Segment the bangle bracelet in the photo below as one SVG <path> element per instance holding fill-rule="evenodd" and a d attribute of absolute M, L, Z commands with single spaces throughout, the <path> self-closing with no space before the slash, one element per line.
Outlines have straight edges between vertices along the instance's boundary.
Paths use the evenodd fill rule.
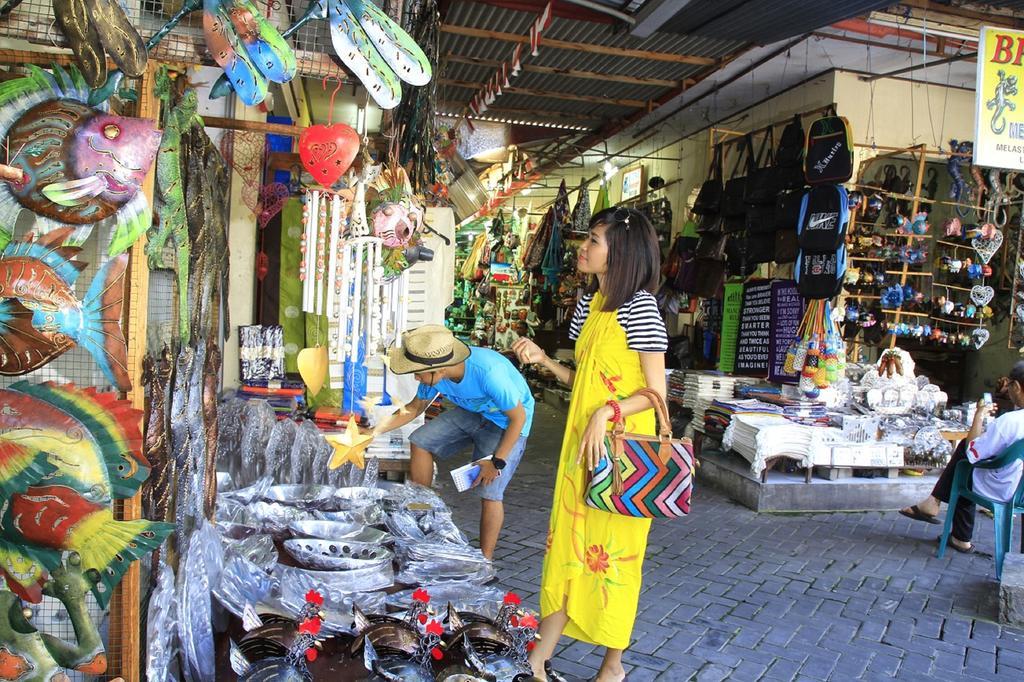
<path fill-rule="evenodd" d="M 622 420 L 622 415 L 621 408 L 618 402 L 614 400 L 608 400 L 606 403 L 607 406 L 611 407 L 613 411 L 613 417 L 608 420 L 614 423 L 620 423 Z"/>

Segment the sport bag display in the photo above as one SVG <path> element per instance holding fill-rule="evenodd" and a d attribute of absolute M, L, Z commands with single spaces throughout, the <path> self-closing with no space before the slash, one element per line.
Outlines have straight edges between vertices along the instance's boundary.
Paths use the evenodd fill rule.
<path fill-rule="evenodd" d="M 693 213 L 701 216 L 719 214 L 723 190 L 722 173 L 722 147 L 719 143 L 715 147 L 707 178 L 701 186 L 692 209 Z"/>
<path fill-rule="evenodd" d="M 833 298 L 840 292 L 845 274 L 847 263 L 846 245 L 844 244 L 834 252 L 810 252 L 802 249 L 797 258 L 795 270 L 795 276 L 798 286 L 798 292 L 803 298 L 811 300 L 821 300 Z"/>
<path fill-rule="evenodd" d="M 781 168 L 802 168 L 804 156 L 805 134 L 800 115 L 795 114 L 792 121 L 784 128 L 779 141 L 779 145 L 775 155 L 775 165 Z"/>
<path fill-rule="evenodd" d="M 803 198 L 797 229 L 800 247 L 806 251 L 825 252 L 835 251 L 844 241 L 850 215 L 847 192 L 844 187 L 837 185 L 820 185 L 812 188 Z"/>
<path fill-rule="evenodd" d="M 622 422 L 617 423 L 606 441 L 606 453 L 592 473 L 584 498 L 585 503 L 592 508 L 621 515 L 640 518 L 675 518 L 689 514 L 692 489 L 693 449 L 690 439 L 673 440 L 667 407 L 659 393 L 644 387 L 634 394 L 646 396 L 655 407 L 659 428 L 659 436 L 626 433 Z"/>
<path fill-rule="evenodd" d="M 827 183 L 844 183 L 852 177 L 853 169 L 853 143 L 850 125 L 846 119 L 836 115 L 833 108 L 827 115 L 814 121 L 808 130 L 805 148 L 804 172 L 807 183 L 813 185 Z"/>
<path fill-rule="evenodd" d="M 738 151 L 736 161 L 729 179 L 724 186 L 720 212 L 723 217 L 741 219 L 745 218 L 746 206 L 745 199 L 747 183 L 749 176 L 756 168 L 751 134 L 744 135 L 743 142 Z M 746 164 L 746 173 L 742 176 L 737 176 L 741 163 L 745 158 Z"/>

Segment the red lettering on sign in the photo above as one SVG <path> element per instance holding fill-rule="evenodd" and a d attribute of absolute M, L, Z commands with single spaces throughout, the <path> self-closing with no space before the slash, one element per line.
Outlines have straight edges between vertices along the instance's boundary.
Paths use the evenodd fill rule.
<path fill-rule="evenodd" d="M 991 60 L 992 63 L 1003 64 L 1009 63 L 1011 59 L 1011 50 L 1014 42 L 1011 36 L 1005 35 L 997 35 L 994 54 Z M 1020 46 L 1018 50 L 1017 58 L 1019 63 L 1020 55 Z"/>

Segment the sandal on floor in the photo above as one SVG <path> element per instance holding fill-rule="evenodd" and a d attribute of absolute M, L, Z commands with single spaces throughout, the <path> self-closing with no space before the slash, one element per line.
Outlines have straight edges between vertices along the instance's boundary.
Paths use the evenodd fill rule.
<path fill-rule="evenodd" d="M 567 679 L 554 670 L 552 666 L 550 661 L 546 661 L 544 665 L 545 674 L 550 682 L 567 682 Z"/>
<path fill-rule="evenodd" d="M 976 550 L 972 543 L 965 548 L 954 544 L 952 536 L 951 535 L 947 542 L 947 547 L 964 554 L 975 554 Z M 941 542 L 943 536 L 940 536 L 935 539 L 937 544 Z"/>
<path fill-rule="evenodd" d="M 941 522 L 936 515 L 931 515 L 924 512 L 915 504 L 907 509 L 900 509 L 899 513 L 904 516 L 913 520 L 922 521 L 933 524 L 940 524 Z"/>

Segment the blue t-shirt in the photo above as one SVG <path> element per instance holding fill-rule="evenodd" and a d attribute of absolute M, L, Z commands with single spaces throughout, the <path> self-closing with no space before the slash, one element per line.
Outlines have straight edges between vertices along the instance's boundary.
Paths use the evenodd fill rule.
<path fill-rule="evenodd" d="M 470 412 L 481 414 L 487 419 L 504 430 L 508 428 L 509 418 L 503 413 L 522 403 L 526 414 L 526 420 L 520 436 L 528 436 L 531 428 L 535 402 L 527 382 L 510 361 L 498 352 L 484 348 L 471 347 L 471 352 L 465 363 L 464 377 L 458 382 L 445 379 L 439 381 L 432 387 L 421 383 L 416 397 L 431 402 L 439 393 L 454 404 Z"/>

